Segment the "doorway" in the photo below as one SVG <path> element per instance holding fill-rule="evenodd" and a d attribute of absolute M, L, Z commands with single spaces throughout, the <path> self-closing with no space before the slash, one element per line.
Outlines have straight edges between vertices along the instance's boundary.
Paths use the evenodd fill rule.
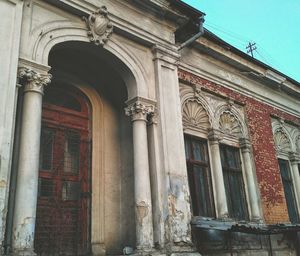
<path fill-rule="evenodd" d="M 90 111 L 88 102 L 84 95 L 77 89 L 64 84 L 53 84 L 46 92 L 44 97 L 42 121 L 39 175 L 39 181 L 35 235 L 35 250 L 38 255 L 87 255 L 90 251 L 90 202 L 91 198 L 90 183 L 90 167 L 91 151 L 90 147 L 91 143 L 90 122 Z"/>

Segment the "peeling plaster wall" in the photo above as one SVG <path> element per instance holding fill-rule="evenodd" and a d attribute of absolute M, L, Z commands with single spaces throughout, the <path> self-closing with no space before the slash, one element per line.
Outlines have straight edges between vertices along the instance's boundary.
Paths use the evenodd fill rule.
<path fill-rule="evenodd" d="M 23 1 L 18 1 L 8 0 L 6 1 L 0 1 L 0 15 L 2 18 L 0 33 L 0 54 L 1 58 L 0 65 L 0 86 L 1 90 L 0 97 L 0 255 L 1 253 L 5 235 L 7 208 L 9 191 L 10 175 L 14 131 L 15 113 L 18 89 L 16 85 L 17 82 L 16 77 L 18 62 L 21 28 Z"/>
<path fill-rule="evenodd" d="M 261 196 L 262 205 L 265 221 L 270 224 L 281 222 L 289 222 L 288 214 L 280 174 L 273 137 L 271 121 L 271 116 L 276 116 L 299 125 L 300 125 L 300 119 L 294 116 L 284 112 L 276 108 L 249 97 L 240 94 L 232 90 L 182 70 L 179 70 L 179 79 L 186 83 L 198 85 L 222 96 L 227 97 L 245 105 L 246 115 L 248 123 L 251 140 L 253 147 L 253 151 L 257 177 Z"/>

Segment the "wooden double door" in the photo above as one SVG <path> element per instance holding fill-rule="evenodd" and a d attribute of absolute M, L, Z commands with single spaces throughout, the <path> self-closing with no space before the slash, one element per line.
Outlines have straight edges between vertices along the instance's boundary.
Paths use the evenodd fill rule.
<path fill-rule="evenodd" d="M 37 205 L 37 213 L 35 235 L 35 250 L 38 255 L 85 255 L 89 254 L 90 234 L 89 230 L 90 222 L 90 177 L 89 173 L 90 167 L 90 148 L 89 115 L 89 109 L 87 103 L 84 98 L 80 93 L 73 89 L 72 93 L 53 88 L 53 90 L 48 92 L 43 108 L 40 155 L 39 183 Z"/>

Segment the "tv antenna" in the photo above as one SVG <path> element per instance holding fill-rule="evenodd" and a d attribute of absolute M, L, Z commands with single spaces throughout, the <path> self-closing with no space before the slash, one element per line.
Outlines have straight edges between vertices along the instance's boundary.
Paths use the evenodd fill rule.
<path fill-rule="evenodd" d="M 250 41 L 247 47 L 246 45 L 247 54 L 248 53 L 250 53 L 252 57 L 254 57 L 253 52 L 257 49 L 256 44 L 255 42 L 251 43 Z"/>

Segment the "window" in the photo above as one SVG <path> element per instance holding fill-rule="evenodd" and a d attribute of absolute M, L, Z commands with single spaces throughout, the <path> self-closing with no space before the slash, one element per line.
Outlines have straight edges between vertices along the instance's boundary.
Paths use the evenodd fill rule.
<path fill-rule="evenodd" d="M 79 170 L 80 158 L 80 134 L 75 132 L 68 132 L 65 134 L 64 149 L 64 172 L 71 174 L 77 174 Z"/>
<path fill-rule="evenodd" d="M 282 181 L 287 204 L 289 217 L 291 222 L 295 223 L 299 222 L 299 217 L 297 211 L 297 206 L 294 192 L 293 183 L 289 166 L 289 161 L 281 159 L 278 159 L 279 163 L 280 170 L 281 176 Z"/>
<path fill-rule="evenodd" d="M 221 159 L 223 172 L 224 182 L 226 194 L 228 209 L 229 217 L 235 219 L 240 220 L 244 220 L 249 219 L 248 214 L 247 207 L 246 198 L 243 179 L 242 168 L 240 158 L 240 153 L 238 148 L 233 147 L 221 144 L 220 149 Z"/>
<path fill-rule="evenodd" d="M 40 169 L 44 170 L 45 171 L 52 171 L 52 164 L 53 158 L 52 160 L 53 150 L 53 146 L 55 133 L 54 131 L 50 129 L 45 128 L 41 130 L 41 135 L 40 154 Z"/>
<path fill-rule="evenodd" d="M 211 178 L 207 145 L 207 140 L 196 139 L 187 135 L 185 138 L 185 147 L 187 164 L 188 174 L 188 178 L 191 196 L 192 202 L 192 207 L 194 216 L 199 216 L 214 217 L 215 215 Z"/>

